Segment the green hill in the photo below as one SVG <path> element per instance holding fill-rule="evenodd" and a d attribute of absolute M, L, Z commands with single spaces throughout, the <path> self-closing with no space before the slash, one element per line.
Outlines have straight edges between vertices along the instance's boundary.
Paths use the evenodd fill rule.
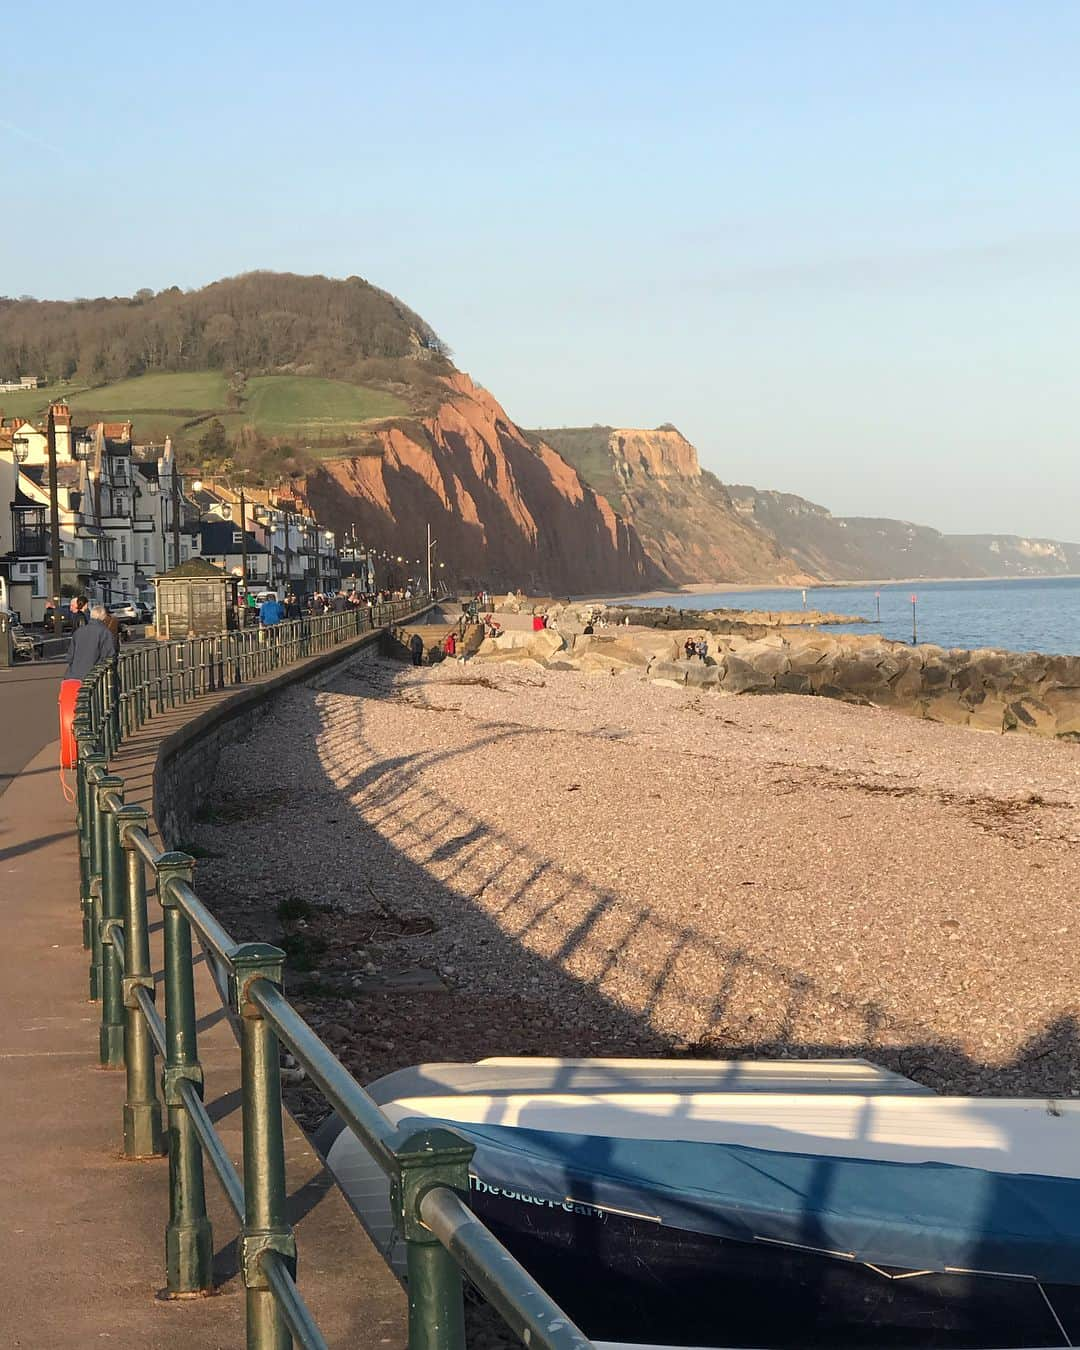
<path fill-rule="evenodd" d="M 348 450 L 351 440 L 373 421 L 410 413 L 415 402 L 382 389 L 314 376 L 266 375 L 231 385 L 220 370 L 182 373 L 154 373 L 91 388 L 63 383 L 0 398 L 5 415 L 42 416 L 53 399 L 66 399 L 77 422 L 133 420 L 138 440 L 160 442 L 169 434 L 182 450 L 194 452 L 211 419 L 219 419 L 231 441 L 244 436 L 245 428 L 269 440 L 286 440 L 318 455 Z"/>
<path fill-rule="evenodd" d="M 342 280 L 255 271 L 194 290 L 139 291 L 135 296 L 62 301 L 0 298 L 0 379 L 35 375 L 47 382 L 40 390 L 0 395 L 4 415 L 39 416 L 53 398 L 66 397 L 79 420 L 134 420 L 138 438 L 157 441 L 171 434 L 183 450 L 195 452 L 213 418 L 220 420 L 227 439 L 251 449 L 263 441 L 283 443 L 318 455 L 348 450 L 371 419 L 432 412 L 446 392 L 441 377 L 454 370 L 446 348 L 430 326 L 396 297 L 355 276 Z"/>

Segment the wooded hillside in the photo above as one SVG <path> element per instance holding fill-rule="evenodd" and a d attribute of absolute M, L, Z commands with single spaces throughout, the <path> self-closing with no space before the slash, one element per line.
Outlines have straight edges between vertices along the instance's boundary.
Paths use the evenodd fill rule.
<path fill-rule="evenodd" d="M 446 349 L 430 326 L 397 298 L 356 276 L 344 280 L 254 271 L 188 292 L 174 286 L 161 292 L 141 291 L 132 297 L 46 301 L 0 298 L 0 379 L 33 374 L 45 379 L 102 384 L 149 373 L 208 369 L 255 374 L 284 369 L 339 378 L 366 378 L 372 360 L 420 357 L 425 365 L 450 369 Z"/>

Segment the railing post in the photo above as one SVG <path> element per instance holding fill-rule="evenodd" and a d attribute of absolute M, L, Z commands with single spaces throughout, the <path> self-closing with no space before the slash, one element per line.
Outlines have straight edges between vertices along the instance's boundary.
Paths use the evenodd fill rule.
<path fill-rule="evenodd" d="M 97 779 L 98 812 L 102 830 L 102 877 L 98 943 L 101 955 L 99 986 L 101 998 L 101 1023 L 99 1037 L 99 1060 L 104 1067 L 121 1067 L 124 1062 L 123 974 L 119 954 L 112 942 L 111 933 L 114 926 L 123 926 L 124 882 L 122 849 L 113 809 L 105 803 L 106 796 L 113 793 L 123 805 L 124 780 L 120 777 L 107 775 Z"/>
<path fill-rule="evenodd" d="M 419 1206 L 424 1193 L 436 1186 L 445 1185 L 467 1195 L 469 1187 L 468 1167 L 475 1148 L 462 1137 L 445 1128 L 436 1127 L 415 1131 L 394 1148 L 401 1172 L 393 1184 L 392 1205 L 395 1221 L 406 1242 L 408 1297 L 408 1350 L 462 1350 L 465 1345 L 462 1280 L 457 1262 L 421 1220 Z"/>
<path fill-rule="evenodd" d="M 296 1244 L 286 1216 L 284 1151 L 278 1041 L 273 1028 L 249 996 L 250 985 L 261 979 L 281 988 L 285 956 L 280 949 L 259 942 L 242 945 L 233 953 L 230 999 L 240 1021 L 242 1092 L 243 1156 L 245 1211 L 242 1240 L 242 1269 L 247 1292 L 247 1350 L 288 1350 L 294 1342 L 261 1265 L 262 1254 L 272 1250 L 285 1257 L 295 1277 Z"/>
<path fill-rule="evenodd" d="M 149 817 L 145 808 L 128 804 L 113 815 L 124 853 L 125 885 L 124 923 L 125 927 L 123 997 L 125 1020 L 126 1099 L 124 1106 L 124 1153 L 127 1158 L 158 1156 L 163 1152 L 162 1117 L 155 1086 L 153 1048 L 149 1027 L 139 1005 L 137 992 L 141 987 L 154 996 L 154 981 L 151 967 L 144 862 L 131 840 L 130 831 L 136 828 L 146 830 Z"/>
<path fill-rule="evenodd" d="M 90 818 L 89 793 L 86 772 L 92 744 L 92 738 L 89 719 L 78 715 L 73 722 L 73 734 L 77 745 L 76 781 L 77 831 L 80 867 L 80 902 L 82 918 L 83 949 L 89 949 L 91 943 L 90 920 L 90 880 L 91 872 L 90 849 Z"/>
<path fill-rule="evenodd" d="M 184 1080 L 192 1082 L 201 1097 L 204 1077 L 198 1060 L 191 931 L 189 921 L 174 897 L 169 883 L 181 880 L 191 884 L 195 860 L 188 854 L 173 852 L 162 855 L 157 862 L 158 888 L 164 921 L 166 1056 L 162 1077 L 163 1095 L 168 1115 L 168 1146 L 170 1181 L 169 1221 L 166 1230 L 167 1293 L 172 1296 L 209 1291 L 212 1287 L 213 1232 L 206 1212 L 205 1185 L 201 1147 L 179 1087 Z"/>
<path fill-rule="evenodd" d="M 102 753 L 89 756 L 87 769 L 91 867 L 88 892 L 90 941 L 89 997 L 93 1000 L 100 999 L 102 959 L 101 936 L 102 892 L 104 882 L 105 834 L 107 822 L 100 808 L 97 788 L 102 778 L 107 777 L 105 757 Z"/>

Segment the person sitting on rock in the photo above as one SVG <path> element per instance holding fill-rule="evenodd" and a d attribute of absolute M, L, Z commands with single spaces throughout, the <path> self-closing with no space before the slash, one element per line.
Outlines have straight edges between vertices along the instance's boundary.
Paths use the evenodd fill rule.
<path fill-rule="evenodd" d="M 684 652 L 687 660 L 692 660 L 697 651 L 697 646 L 695 641 L 692 637 L 688 636 L 684 643 Z"/>
<path fill-rule="evenodd" d="M 708 640 L 704 637 L 698 641 L 696 648 L 696 654 L 704 664 L 708 655 Z"/>

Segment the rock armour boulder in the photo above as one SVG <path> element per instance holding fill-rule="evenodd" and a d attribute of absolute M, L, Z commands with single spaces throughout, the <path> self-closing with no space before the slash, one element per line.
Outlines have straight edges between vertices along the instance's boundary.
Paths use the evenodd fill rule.
<path fill-rule="evenodd" d="M 884 707 L 937 722 L 990 731 L 1043 735 L 1080 741 L 1080 657 L 1017 653 L 991 649 L 946 649 L 930 644 L 913 647 L 874 636 L 771 629 L 711 637 L 709 661 L 682 659 L 683 640 L 712 630 L 686 620 L 703 616 L 671 610 L 671 625 L 662 632 L 623 630 L 574 638 L 572 651 L 564 651 L 561 638 L 551 633 L 508 634 L 489 645 L 495 659 L 535 658 L 554 668 L 643 677 L 662 685 L 718 690 L 724 694 L 809 693 L 853 703 Z"/>

